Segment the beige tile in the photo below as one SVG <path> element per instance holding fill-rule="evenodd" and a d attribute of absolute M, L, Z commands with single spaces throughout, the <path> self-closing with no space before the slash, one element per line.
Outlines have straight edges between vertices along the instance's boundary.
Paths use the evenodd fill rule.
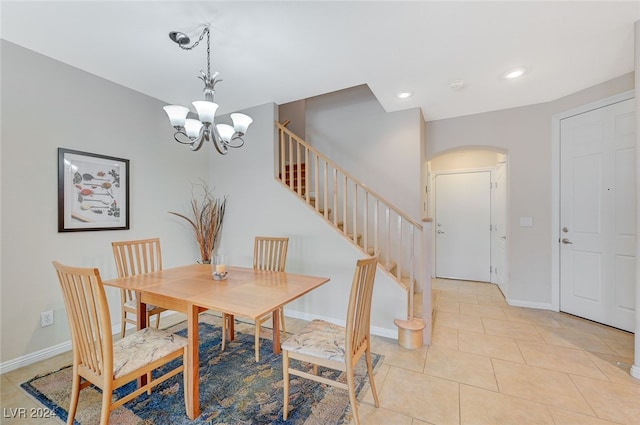
<path fill-rule="evenodd" d="M 513 338 L 517 340 L 523 340 L 537 342 L 544 342 L 544 340 L 534 325 L 527 323 L 521 323 L 487 318 L 483 318 L 482 320 L 484 327 L 485 333 L 498 336 Z"/>
<path fill-rule="evenodd" d="M 33 409 L 44 407 L 35 401 L 19 388 L 9 382 L 6 386 L 4 380 L 3 384 L 1 401 L 2 409 L 2 416 L 0 419 L 1 424 L 21 424 L 42 423 L 44 419 L 30 417 L 29 414 Z"/>
<path fill-rule="evenodd" d="M 430 375 L 495 391 L 498 390 L 491 360 L 489 357 L 458 351 L 435 347 L 431 347 L 427 356 L 424 373 Z"/>
<path fill-rule="evenodd" d="M 392 367 L 380 392 L 381 407 L 408 416 L 430 423 L 439 424 L 459 424 L 459 389 L 457 383 L 419 373 Z"/>
<path fill-rule="evenodd" d="M 433 279 L 432 282 L 432 289 L 437 290 L 443 292 L 453 292 L 457 293 L 458 292 L 458 288 L 457 284 L 452 281 L 440 279 Z"/>
<path fill-rule="evenodd" d="M 412 417 L 408 416 L 382 408 L 377 408 L 372 404 L 360 403 L 358 412 L 359 412 L 360 423 L 370 425 L 386 425 L 390 424 L 405 425 L 412 425 Z M 348 424 L 355 424 L 353 418 Z"/>
<path fill-rule="evenodd" d="M 481 318 L 476 316 L 468 316 L 459 314 L 440 311 L 437 311 L 435 316 L 434 327 L 439 327 L 441 326 L 458 329 L 463 329 L 480 332 L 484 330 Z"/>
<path fill-rule="evenodd" d="M 495 425 L 500 424 L 535 425 L 554 424 L 552 417 L 544 404 L 534 402 L 486 390 L 465 385 L 460 385 L 460 394 L 461 425 Z"/>
<path fill-rule="evenodd" d="M 504 337 L 463 330 L 459 330 L 459 345 L 458 349 L 465 352 L 472 353 L 509 361 L 525 363 L 518 346 L 513 338 Z"/>
<path fill-rule="evenodd" d="M 411 425 L 436 425 L 434 424 L 425 422 L 417 419 L 413 419 Z"/>
<path fill-rule="evenodd" d="M 598 337 L 602 340 L 621 357 L 627 359 L 632 360 L 634 356 L 634 338 L 633 334 L 619 331 L 616 330 L 615 332 L 599 334 Z"/>
<path fill-rule="evenodd" d="M 442 291 L 439 297 L 439 300 L 446 300 L 462 302 L 472 304 L 478 304 L 477 295 L 473 294 L 463 294 L 456 292 Z"/>
<path fill-rule="evenodd" d="M 550 310 L 543 310 L 519 307 L 511 307 L 503 309 L 509 321 L 519 322 L 558 328 L 563 327 L 557 319 L 560 313 L 548 311 Z"/>
<path fill-rule="evenodd" d="M 432 334 L 432 346 L 435 346 L 457 350 L 458 348 L 458 330 L 454 328 L 450 328 L 443 326 L 438 326 L 433 329 Z"/>
<path fill-rule="evenodd" d="M 592 333 L 600 335 L 613 335 L 620 334 L 625 332 L 601 324 L 564 313 L 559 313 L 556 319 L 564 328 L 578 330 L 583 332 Z"/>
<path fill-rule="evenodd" d="M 489 295 L 476 295 L 479 304 L 486 305 L 491 305 L 501 307 L 508 307 L 507 302 L 501 294 L 497 296 Z"/>
<path fill-rule="evenodd" d="M 593 415 L 593 412 L 572 381 L 568 374 L 551 370 L 494 359 L 493 363 L 499 389 L 501 393 L 573 411 L 582 413 L 586 412 Z"/>
<path fill-rule="evenodd" d="M 637 425 L 640 419 L 640 387 L 634 385 L 630 385 L 606 382 L 601 381 L 579 376 L 570 376 L 595 412 L 599 418 L 621 423 Z"/>
<path fill-rule="evenodd" d="M 633 378 L 630 374 L 630 363 L 622 363 L 620 357 L 616 355 L 608 355 L 600 353 L 587 353 L 587 355 L 606 376 L 611 382 L 634 385 L 640 386 L 640 380 Z"/>
<path fill-rule="evenodd" d="M 544 326 L 537 326 L 537 329 L 546 342 L 549 344 L 562 347 L 573 348 L 594 352 L 608 354 L 616 354 L 601 338 L 591 333 L 582 332 L 574 329 L 558 328 L 551 328 Z"/>
<path fill-rule="evenodd" d="M 466 315 L 470 315 L 503 320 L 506 320 L 507 318 L 502 308 L 500 307 L 486 305 L 476 304 L 460 303 L 459 308 L 460 314 Z"/>
<path fill-rule="evenodd" d="M 544 344 L 533 343 L 524 341 L 518 341 L 518 345 L 527 364 L 532 366 L 574 374 L 589 377 L 596 379 L 607 380 L 607 378 L 586 354 L 584 351 L 574 349 L 558 347 Z"/>
<path fill-rule="evenodd" d="M 429 346 L 424 346 L 417 349 L 407 349 L 399 346 L 396 340 L 382 339 L 378 337 L 374 337 L 372 341 L 372 350 L 373 352 L 384 356 L 384 364 L 399 367 L 410 370 L 421 371 L 423 370 Z"/>
<path fill-rule="evenodd" d="M 490 296 L 502 296 L 501 292 L 497 286 L 497 285 L 491 283 L 475 282 L 464 281 L 458 284 L 458 292 L 461 294 L 470 294 Z"/>
<path fill-rule="evenodd" d="M 613 425 L 617 423 L 604 420 L 599 418 L 578 413 L 564 410 L 552 407 L 550 407 L 549 410 L 554 420 L 556 425 Z"/>
<path fill-rule="evenodd" d="M 435 310 L 456 313 L 460 313 L 460 303 L 456 299 L 450 298 L 439 298 L 435 307 Z"/>

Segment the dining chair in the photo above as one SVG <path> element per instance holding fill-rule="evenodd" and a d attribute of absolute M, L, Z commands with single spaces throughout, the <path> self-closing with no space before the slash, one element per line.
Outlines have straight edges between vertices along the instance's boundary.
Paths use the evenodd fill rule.
<path fill-rule="evenodd" d="M 257 236 L 254 241 L 253 269 L 258 270 L 284 272 L 286 263 L 289 237 L 269 237 Z M 256 319 L 255 324 L 255 361 L 259 362 L 260 336 L 260 330 L 263 324 L 274 316 L 272 311 Z M 231 316 L 224 314 L 223 317 L 222 342 L 222 350 L 225 349 L 226 334 L 230 324 Z M 284 309 L 282 306 L 276 310 L 279 317 L 281 331 L 286 335 Z"/>
<path fill-rule="evenodd" d="M 374 381 L 370 342 L 370 327 L 371 303 L 378 258 L 358 259 L 352 284 L 347 312 L 346 328 L 328 322 L 316 319 L 282 342 L 284 396 L 283 419 L 287 420 L 289 407 L 289 375 L 294 375 L 348 390 L 351 407 L 355 423 L 360 424 L 355 389 L 355 367 L 360 358 L 365 355 L 368 375 L 375 405 L 379 408 L 379 401 Z M 346 383 L 318 375 L 318 366 L 346 372 Z M 312 374 L 306 370 L 291 367 L 291 359 L 313 364 Z"/>
<path fill-rule="evenodd" d="M 60 282 L 72 338 L 73 370 L 71 397 L 67 424 L 73 424 L 78 405 L 80 390 L 91 384 L 102 390 L 101 425 L 109 424 L 110 412 L 146 391 L 150 394 L 153 387 L 182 372 L 186 363 L 187 349 L 187 339 L 165 331 L 152 328 L 146 328 L 114 342 L 108 303 L 100 274 L 97 268 L 69 267 L 54 260 L 53 264 Z M 140 377 L 146 377 L 147 382 L 134 391 L 116 400 L 112 400 L 113 391 Z M 183 359 L 180 365 L 154 378 L 151 372 L 179 357 Z M 185 408 L 188 400 L 185 395 Z"/>
<path fill-rule="evenodd" d="M 162 270 L 162 259 L 160 242 L 159 238 L 145 239 L 115 242 L 111 242 L 118 275 L 119 278 Z M 138 314 L 137 309 L 137 303 L 134 291 L 121 289 L 122 313 L 122 318 L 121 337 L 125 336 L 127 323 L 137 324 L 135 316 Z M 155 315 L 155 328 L 158 329 L 160 321 L 160 314 L 167 309 L 152 305 L 147 305 L 147 324 L 150 325 L 150 318 Z"/>

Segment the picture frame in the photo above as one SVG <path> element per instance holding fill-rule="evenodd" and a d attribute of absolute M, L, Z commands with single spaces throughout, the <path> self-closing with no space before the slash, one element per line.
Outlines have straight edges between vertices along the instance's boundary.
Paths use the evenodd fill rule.
<path fill-rule="evenodd" d="M 62 148 L 58 148 L 58 232 L 113 230 L 129 230 L 129 160 L 103 155 Z"/>

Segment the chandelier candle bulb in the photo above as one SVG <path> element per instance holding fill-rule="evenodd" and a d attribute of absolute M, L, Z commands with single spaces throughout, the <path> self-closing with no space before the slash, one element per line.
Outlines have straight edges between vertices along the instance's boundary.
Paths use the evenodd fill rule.
<path fill-rule="evenodd" d="M 163 107 L 169 118 L 171 124 L 174 128 L 179 129 L 184 128 L 186 118 L 189 112 L 189 109 L 185 107 L 176 105 L 168 105 Z"/>
<path fill-rule="evenodd" d="M 250 117 L 244 114 L 240 113 L 233 113 L 229 115 L 232 120 L 235 131 L 243 135 L 245 134 L 249 126 L 253 121 Z"/>
<path fill-rule="evenodd" d="M 231 126 L 227 124 L 217 124 L 216 128 L 221 139 L 226 142 L 229 142 L 233 136 L 235 132 L 234 128 Z"/>
<path fill-rule="evenodd" d="M 187 119 L 184 126 L 187 136 L 191 139 L 195 139 L 200 135 L 200 131 L 203 126 L 202 122 L 199 121 L 194 119 Z"/>
<path fill-rule="evenodd" d="M 204 101 L 195 101 L 191 103 L 193 104 L 199 116 L 199 118 L 202 123 L 209 124 L 213 123 L 215 114 L 219 106 L 218 104 L 212 102 Z"/>

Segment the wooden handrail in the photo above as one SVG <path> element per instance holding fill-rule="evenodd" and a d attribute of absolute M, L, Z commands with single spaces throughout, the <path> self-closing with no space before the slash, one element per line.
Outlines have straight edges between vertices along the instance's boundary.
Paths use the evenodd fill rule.
<path fill-rule="evenodd" d="M 338 165 L 333 161 L 302 139 L 301 139 L 290 130 L 280 123 L 276 122 L 277 127 L 282 131 L 295 140 L 324 161 L 329 164 L 358 185 L 385 204 L 398 215 L 422 231 L 422 224 L 416 221 L 400 210 L 384 197 L 370 188 Z"/>

